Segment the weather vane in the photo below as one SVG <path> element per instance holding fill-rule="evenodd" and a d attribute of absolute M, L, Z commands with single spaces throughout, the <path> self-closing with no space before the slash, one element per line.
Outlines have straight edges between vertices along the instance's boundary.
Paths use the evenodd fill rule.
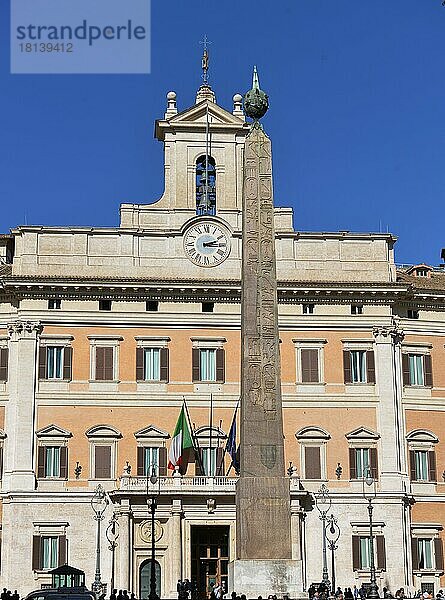
<path fill-rule="evenodd" d="M 212 43 L 208 40 L 207 35 L 204 35 L 203 40 L 199 42 L 201 43 L 204 47 L 202 59 L 202 72 L 203 70 L 202 76 L 203 82 L 206 86 L 208 83 L 208 78 L 209 56 L 207 46 L 207 45 Z"/>

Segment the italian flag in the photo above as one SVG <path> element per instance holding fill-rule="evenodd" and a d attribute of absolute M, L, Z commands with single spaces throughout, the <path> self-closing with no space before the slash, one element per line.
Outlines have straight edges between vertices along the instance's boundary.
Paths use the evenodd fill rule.
<path fill-rule="evenodd" d="M 170 446 L 168 468 L 174 470 L 175 466 L 179 466 L 179 470 L 181 474 L 186 474 L 189 457 L 194 448 L 185 412 L 185 407 L 183 406 L 177 422 Z"/>

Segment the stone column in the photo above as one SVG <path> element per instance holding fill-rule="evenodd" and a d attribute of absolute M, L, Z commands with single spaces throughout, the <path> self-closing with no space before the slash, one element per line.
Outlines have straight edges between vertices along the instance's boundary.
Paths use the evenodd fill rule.
<path fill-rule="evenodd" d="M 298 501 L 291 501 L 291 530 L 292 552 L 292 559 L 300 561 L 302 557 L 301 554 L 301 515 L 302 509 Z"/>
<path fill-rule="evenodd" d="M 21 491 L 35 491 L 35 436 L 36 404 L 35 400 L 37 380 L 37 362 L 38 340 L 42 327 L 39 322 L 35 322 L 18 320 L 8 325 L 9 339 L 9 364 L 8 368 L 9 378 L 8 386 L 9 400 L 6 405 L 5 420 L 5 430 L 8 436 L 5 455 L 5 469 L 2 484 L 2 492 Z"/>
<path fill-rule="evenodd" d="M 131 543 L 130 527 L 131 525 L 131 511 L 128 500 L 123 502 L 122 506 L 119 512 L 119 571 L 116 578 L 118 585 L 118 589 L 125 589 L 129 590 L 130 586 L 130 553 L 132 552 Z"/>
<path fill-rule="evenodd" d="M 375 342 L 375 360 L 379 401 L 378 405 L 377 422 L 378 431 L 380 435 L 379 460 L 381 491 L 403 491 L 403 480 L 406 476 L 404 441 L 404 424 L 402 406 L 402 390 L 400 369 L 401 359 L 400 345 L 403 338 L 403 333 L 395 327 L 375 327 L 373 331 Z"/>
<path fill-rule="evenodd" d="M 169 546 L 171 570 L 171 582 L 170 597 L 176 597 L 177 593 L 176 586 L 179 579 L 183 580 L 182 567 L 182 543 L 181 526 L 182 504 L 180 499 L 173 499 L 171 508 Z"/>

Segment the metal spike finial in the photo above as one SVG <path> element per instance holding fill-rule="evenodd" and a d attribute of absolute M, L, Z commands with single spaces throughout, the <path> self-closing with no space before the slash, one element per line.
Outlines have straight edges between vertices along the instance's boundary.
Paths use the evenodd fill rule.
<path fill-rule="evenodd" d="M 206 34 L 200 42 L 203 46 L 202 67 L 202 77 L 204 85 L 208 85 L 208 79 L 209 59 L 209 55 L 207 47 L 211 43 L 208 39 Z"/>
<path fill-rule="evenodd" d="M 256 122 L 261 118 L 262 118 L 269 108 L 268 95 L 260 89 L 257 69 L 254 65 L 253 74 L 252 89 L 247 92 L 244 97 L 244 105 L 245 113 Z"/>
<path fill-rule="evenodd" d="M 256 66 L 254 66 L 253 69 L 253 74 L 252 89 L 255 89 L 260 90 L 258 73 L 257 70 Z"/>

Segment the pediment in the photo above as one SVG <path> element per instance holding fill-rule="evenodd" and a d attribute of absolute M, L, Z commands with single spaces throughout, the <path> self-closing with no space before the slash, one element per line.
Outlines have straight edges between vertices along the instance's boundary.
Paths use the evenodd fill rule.
<path fill-rule="evenodd" d="M 406 440 L 409 442 L 421 442 L 438 443 L 439 439 L 434 433 L 428 430 L 421 429 L 417 429 L 409 432 L 406 436 Z"/>
<path fill-rule="evenodd" d="M 84 434 L 89 438 L 118 438 L 122 437 L 121 432 L 114 427 L 107 425 L 103 424 L 101 425 L 97 425 L 90 428 Z"/>
<path fill-rule="evenodd" d="M 245 122 L 232 114 L 218 105 L 206 100 L 205 100 L 177 114 L 168 121 L 171 126 L 176 126 L 181 124 L 200 123 L 205 124 L 207 119 L 207 107 L 208 105 L 209 124 L 230 125 L 234 125 L 240 128 L 242 128 Z"/>
<path fill-rule="evenodd" d="M 148 426 L 134 433 L 135 438 L 140 440 L 147 439 L 160 438 L 167 439 L 170 437 L 169 433 L 151 424 Z"/>
<path fill-rule="evenodd" d="M 361 426 L 345 434 L 345 437 L 349 440 L 359 439 L 362 440 L 376 440 L 380 438 L 380 435 L 376 432 L 364 426 Z"/>
<path fill-rule="evenodd" d="M 330 439 L 330 435 L 327 431 L 320 427 L 314 426 L 306 426 L 295 433 L 295 437 L 299 440 L 310 439 L 314 440 L 318 439 L 322 439 L 326 440 Z"/>
<path fill-rule="evenodd" d="M 39 438 L 49 437 L 53 438 L 58 437 L 65 438 L 72 437 L 72 433 L 63 428 L 58 426 L 54 424 L 50 424 L 42 428 L 36 432 L 36 436 Z"/>
<path fill-rule="evenodd" d="M 198 428 L 194 432 L 194 436 L 202 438 L 210 438 L 210 433 L 213 438 L 227 438 L 226 433 L 222 429 L 218 427 L 203 426 Z"/>

